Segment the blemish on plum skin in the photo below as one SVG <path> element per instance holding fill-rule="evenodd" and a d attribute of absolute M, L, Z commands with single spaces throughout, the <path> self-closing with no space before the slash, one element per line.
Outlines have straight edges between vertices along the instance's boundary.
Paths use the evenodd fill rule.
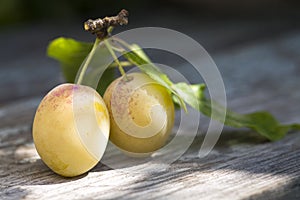
<path fill-rule="evenodd" d="M 72 99 L 70 98 L 68 98 L 66 102 L 68 104 L 72 104 Z"/>
<path fill-rule="evenodd" d="M 71 85 L 73 86 L 73 90 L 78 90 L 79 89 L 79 85 Z"/>
<path fill-rule="evenodd" d="M 79 86 L 77 85 L 67 84 L 69 85 L 64 85 L 56 88 L 51 91 L 46 95 L 42 101 L 44 102 L 48 102 L 46 103 L 52 106 L 51 107 L 55 110 L 59 107 L 61 100 L 59 99 L 64 99 L 64 102 L 67 104 L 72 104 L 73 100 L 72 95 L 73 97 L 73 91 L 79 89 Z M 42 103 L 37 110 L 37 112 L 39 112 L 43 111 L 44 103 Z"/>
<path fill-rule="evenodd" d="M 56 89 L 55 88 L 52 92 L 52 95 L 56 97 L 62 97 L 66 98 L 70 96 L 73 92 L 74 86 L 76 85 L 71 85 L 71 84 L 69 85 L 65 85 Z M 76 87 L 78 87 L 77 84 Z"/>
<path fill-rule="evenodd" d="M 59 105 L 55 104 L 53 105 L 54 109 L 55 110 L 56 110 L 58 106 Z"/>

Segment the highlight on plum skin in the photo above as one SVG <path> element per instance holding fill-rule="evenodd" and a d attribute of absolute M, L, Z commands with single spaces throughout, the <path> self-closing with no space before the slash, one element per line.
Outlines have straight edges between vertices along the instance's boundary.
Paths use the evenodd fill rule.
<path fill-rule="evenodd" d="M 126 76 L 127 80 L 121 77 L 112 82 L 106 91 L 103 97 L 109 111 L 111 124 L 110 141 L 129 156 L 146 156 L 163 147 L 168 139 L 173 128 L 174 122 L 174 105 L 170 94 L 164 87 L 160 85 L 144 73 L 131 73 Z"/>
<path fill-rule="evenodd" d="M 102 98 L 94 89 L 87 86 L 72 84 L 61 84 L 50 91 L 42 100 L 35 114 L 32 131 L 34 143 L 38 153 L 45 164 L 56 173 L 68 177 L 73 177 L 84 173 L 88 171 L 96 165 L 102 157 L 108 142 L 110 125 L 108 111 Z"/>

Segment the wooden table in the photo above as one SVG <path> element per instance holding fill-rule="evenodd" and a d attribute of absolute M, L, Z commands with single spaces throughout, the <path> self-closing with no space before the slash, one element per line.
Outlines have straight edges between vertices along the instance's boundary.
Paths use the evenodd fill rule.
<path fill-rule="evenodd" d="M 153 170 L 144 170 L 141 165 L 115 169 L 100 163 L 91 171 L 81 176 L 73 178 L 63 178 L 50 171 L 39 158 L 33 145 L 31 133 L 32 121 L 36 108 L 44 93 L 62 81 L 57 63 L 45 56 L 45 49 L 49 40 L 61 34 L 52 27 L 42 25 L 21 30 L 21 34 L 12 30 L 1 33 L 0 45 L 8 47 L 0 52 L 4 56 L 1 62 L 0 75 L 1 92 L 0 103 L 0 199 L 198 199 L 300 199 L 300 141 L 299 132 L 291 132 L 282 140 L 275 142 L 269 142 L 254 132 L 244 129 L 225 128 L 215 148 L 207 157 L 200 159 L 198 153 L 207 125 L 208 119 L 202 120 L 198 135 L 188 150 L 171 165 L 155 164 Z M 275 23 L 270 21 L 216 21 L 204 22 L 185 32 L 196 39 L 211 52 L 224 79 L 229 106 L 234 110 L 240 112 L 247 112 L 264 109 L 269 111 L 284 123 L 300 122 L 300 31 L 292 26 L 294 22 L 288 20 Z M 83 35 L 69 26 L 65 31 L 66 35 L 79 37 Z M 116 162 L 128 159 L 111 154 Z M 181 139 L 185 140 L 192 136 L 187 132 Z M 176 24 L 169 23 L 169 28 L 176 28 Z M 38 33 L 38 38 L 32 33 Z M 8 45 L 12 40 L 14 45 Z"/>

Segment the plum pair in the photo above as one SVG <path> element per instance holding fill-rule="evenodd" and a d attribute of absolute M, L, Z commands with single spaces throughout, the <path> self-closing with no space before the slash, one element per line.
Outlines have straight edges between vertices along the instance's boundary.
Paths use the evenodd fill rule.
<path fill-rule="evenodd" d="M 101 159 L 104 153 L 109 139 L 116 147 L 127 154 L 135 156 L 138 155 L 148 155 L 164 146 L 172 130 L 174 122 L 174 105 L 169 91 L 150 78 L 148 75 L 141 73 L 132 73 L 121 77 L 112 82 L 106 91 L 103 98 L 91 87 L 75 84 L 61 84 L 50 91 L 42 100 L 36 112 L 33 124 L 33 137 L 36 148 L 41 158 L 48 167 L 58 174 L 69 177 L 80 175 L 88 171 L 96 165 Z"/>

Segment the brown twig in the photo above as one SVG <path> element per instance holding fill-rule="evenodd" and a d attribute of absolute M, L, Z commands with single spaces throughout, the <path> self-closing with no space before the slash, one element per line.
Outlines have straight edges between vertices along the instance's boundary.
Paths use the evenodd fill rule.
<path fill-rule="evenodd" d="M 108 31 L 109 27 L 114 27 L 118 25 L 124 25 L 128 24 L 128 19 L 129 13 L 127 10 L 123 9 L 124 10 L 121 10 L 117 16 L 107 17 L 106 17 L 102 19 L 101 18 L 94 20 L 90 19 L 85 22 L 84 25 L 84 29 L 89 32 L 96 35 L 99 39 L 102 39 L 108 36 L 109 32 Z"/>

